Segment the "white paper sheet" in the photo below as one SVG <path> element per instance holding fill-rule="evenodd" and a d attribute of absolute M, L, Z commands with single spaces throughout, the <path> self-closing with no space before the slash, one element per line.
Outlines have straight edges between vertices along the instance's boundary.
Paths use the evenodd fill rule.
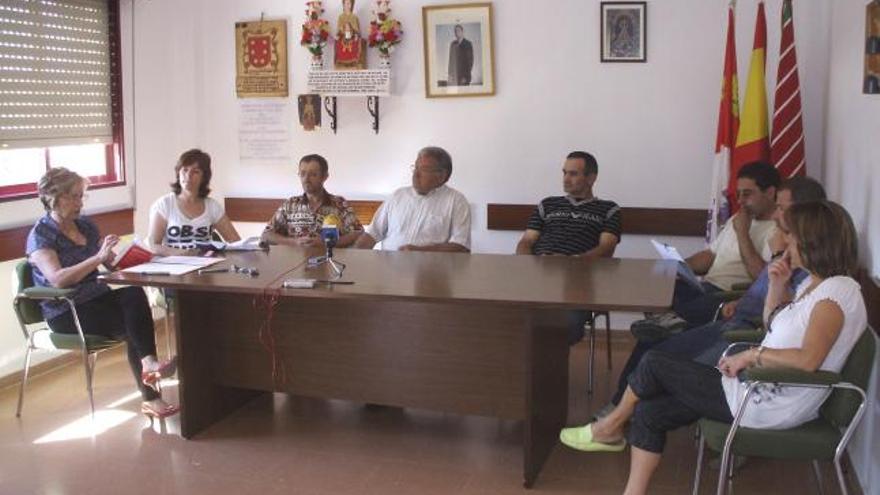
<path fill-rule="evenodd" d="M 652 244 L 662 259 L 677 261 L 678 265 L 677 273 L 684 281 L 703 292 L 704 290 L 700 280 L 674 246 L 651 239 Z"/>

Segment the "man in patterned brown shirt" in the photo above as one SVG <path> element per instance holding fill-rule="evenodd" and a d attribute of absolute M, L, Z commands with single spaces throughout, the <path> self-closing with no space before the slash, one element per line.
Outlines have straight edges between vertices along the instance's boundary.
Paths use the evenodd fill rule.
<path fill-rule="evenodd" d="M 292 197 L 285 201 L 269 221 L 261 238 L 271 243 L 298 246 L 322 246 L 323 242 L 320 231 L 325 218 L 332 215 L 336 217 L 340 237 L 336 247 L 348 247 L 359 237 L 363 229 L 354 212 L 343 197 L 332 195 L 325 190 L 324 185 L 329 176 L 327 160 L 323 157 L 316 154 L 303 156 L 299 164 L 299 177 L 305 194 Z"/>

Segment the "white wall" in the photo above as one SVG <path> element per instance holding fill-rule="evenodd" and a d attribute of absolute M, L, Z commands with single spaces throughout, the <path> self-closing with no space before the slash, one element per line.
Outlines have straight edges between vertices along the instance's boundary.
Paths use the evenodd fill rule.
<path fill-rule="evenodd" d="M 596 193 L 626 206 L 701 208 L 708 202 L 726 19 L 726 0 L 648 2 L 648 62 L 644 64 L 599 64 L 598 0 L 542 0 L 539 25 L 535 23 L 536 2 L 508 0 L 494 2 L 497 96 L 481 98 L 425 99 L 420 2 L 395 2 L 394 13 L 403 23 L 406 37 L 393 56 L 394 96 L 381 99 L 381 133 L 372 133 L 364 100 L 339 98 L 340 129 L 335 136 L 327 129 L 308 134 L 295 126 L 291 162 L 265 166 L 241 165 L 238 160 L 237 105 L 234 90 L 234 22 L 266 17 L 287 19 L 293 104 L 297 93 L 304 92 L 308 52 L 296 43 L 303 18 L 301 2 L 271 0 L 122 1 L 126 71 L 131 73 L 125 94 L 128 168 L 136 184 L 136 232 L 145 235 L 150 202 L 168 190 L 177 156 L 188 147 L 202 147 L 214 157 L 214 196 L 285 196 L 298 190 L 293 163 L 304 153 L 319 152 L 331 163 L 330 191 L 357 199 L 382 198 L 409 181 L 409 166 L 419 148 L 432 143 L 448 148 L 456 165 L 451 183 L 468 197 L 474 209 L 473 241 L 475 252 L 512 252 L 518 233 L 486 231 L 486 202 L 534 203 L 544 196 L 561 192 L 559 172 L 563 155 L 575 148 L 595 152 L 601 167 Z M 814 174 L 822 167 L 828 51 L 828 5 L 820 0 L 797 1 L 796 23 L 807 138 L 808 169 Z M 739 0 L 737 28 L 740 80 L 746 77 L 754 27 L 755 0 Z M 32 223 L 41 210 L 35 201 L 0 204 L 0 221 L 21 225 Z M 768 88 L 774 85 L 780 0 L 768 1 Z M 618 256 L 653 256 L 643 236 L 624 236 Z M 669 238 L 687 254 L 702 248 L 701 238 Z M 0 340 L 3 349 L 19 348 L 20 336 L 2 329 Z M 0 374 L 19 361 L 18 353 L 0 355 Z M 103 191 L 93 191 L 89 208 L 99 209 L 107 206 Z M 334 23 L 342 3 L 327 1 L 327 17 Z M 364 27 L 370 13 L 366 0 L 357 4 Z M 545 31 L 540 41 L 530 35 L 536 27 Z M 15 322 L 0 308 L 0 321 Z M 623 329 L 627 320 L 617 320 L 613 326 Z"/>
<path fill-rule="evenodd" d="M 295 129 L 290 163 L 264 166 L 239 165 L 237 132 L 238 102 L 234 95 L 234 22 L 268 17 L 288 19 L 292 96 L 304 91 L 308 52 L 296 44 L 303 15 L 300 3 L 273 1 L 200 0 L 185 2 L 157 0 L 137 3 L 138 203 L 137 230 L 145 231 L 149 203 L 166 190 L 176 156 L 188 146 L 201 146 L 215 157 L 215 195 L 284 196 L 297 190 L 293 162 L 306 152 L 325 154 L 331 165 L 330 191 L 353 198 L 382 198 L 409 180 L 408 166 L 421 146 L 434 143 L 448 148 L 456 163 L 451 185 L 461 190 L 474 206 L 474 250 L 510 253 L 518 236 L 485 230 L 485 204 L 489 202 L 534 203 L 543 196 L 560 193 L 560 167 L 563 156 L 574 148 L 595 152 L 601 165 L 597 193 L 627 206 L 704 207 L 707 202 L 713 150 L 727 2 L 672 0 L 648 4 L 648 64 L 600 64 L 598 60 L 598 1 L 541 1 L 541 23 L 548 33 L 540 43 L 526 33 L 534 32 L 535 3 L 522 0 L 494 2 L 497 96 L 483 98 L 425 99 L 420 3 L 395 2 L 394 12 L 403 22 L 406 40 L 393 55 L 394 97 L 381 99 L 381 133 L 373 135 L 363 99 L 339 99 L 340 129 L 335 136 L 326 128 L 314 134 Z M 804 90 L 810 170 L 820 170 L 828 37 L 825 3 L 802 1 L 796 14 Z M 755 1 L 739 1 L 740 71 L 744 79 L 754 26 Z M 768 3 L 769 44 L 768 82 L 773 85 L 778 37 L 779 1 Z M 624 239 L 621 255 L 650 255 L 643 239 Z M 334 23 L 340 6 L 327 2 L 327 17 Z M 364 1 L 357 7 L 365 26 L 370 9 Z M 689 241 L 684 250 L 699 249 L 699 241 Z"/>
<path fill-rule="evenodd" d="M 831 21 L 833 36 L 830 46 L 831 51 L 830 84 L 829 89 L 825 180 L 830 196 L 847 207 L 859 231 L 861 240 L 860 251 L 864 265 L 870 267 L 874 276 L 880 281 L 880 139 L 880 96 L 862 94 L 864 58 L 864 43 L 865 2 L 858 0 L 846 0 L 841 2 L 835 2 Z"/>
<path fill-rule="evenodd" d="M 331 167 L 330 191 L 356 199 L 385 198 L 394 188 L 409 183 L 409 166 L 420 146 L 437 143 L 452 152 L 456 168 L 451 183 L 468 197 L 474 208 L 473 249 L 484 252 L 511 252 L 519 234 L 485 230 L 486 202 L 532 203 L 561 190 L 559 170 L 563 156 L 573 148 L 593 151 L 601 163 L 597 194 L 626 206 L 700 208 L 707 204 L 716 124 L 727 0 L 663 0 L 648 3 L 648 62 L 644 64 L 599 64 L 598 0 L 494 1 L 497 96 L 483 98 L 425 99 L 420 2 L 395 1 L 394 14 L 404 23 L 405 39 L 393 56 L 394 96 L 381 99 L 381 134 L 373 135 L 363 99 L 339 99 L 340 131 L 307 133 L 295 126 L 290 163 L 262 166 L 240 165 L 238 160 L 237 107 L 234 89 L 234 22 L 261 17 L 287 19 L 292 105 L 298 93 L 304 92 L 308 53 L 297 44 L 303 4 L 286 0 L 136 0 L 122 0 L 126 51 L 124 66 L 130 72 L 125 95 L 129 176 L 135 179 L 136 232 L 145 235 L 150 202 L 167 191 L 176 157 L 188 147 L 202 147 L 215 158 L 214 196 L 285 196 L 298 190 L 293 165 L 302 154 L 316 152 L 328 157 Z M 878 200 L 870 193 L 880 191 L 878 168 L 880 117 L 880 99 L 860 94 L 865 0 L 800 0 L 795 3 L 796 34 L 805 121 L 808 173 L 825 179 L 832 197 L 846 203 L 863 235 L 863 256 L 876 275 L 880 273 Z M 852 452 L 863 486 L 878 486 L 878 411 L 875 406 Z M 737 11 L 738 62 L 740 82 L 747 77 L 757 0 L 739 0 Z M 768 0 L 768 88 L 774 88 L 779 41 L 779 0 Z M 40 212 L 35 201 L 0 204 L 0 226 L 30 224 Z M 0 349 L 18 349 L 22 341 L 7 306 L 0 306 Z M 643 237 L 627 236 L 617 252 L 622 256 L 652 256 Z M 90 200 L 93 210 L 128 200 L 124 189 L 121 198 L 94 191 Z M 0 376 L 16 369 L 21 355 L 7 351 L 0 353 Z M 695 238 L 668 238 L 690 253 L 700 248 L 703 241 Z M 327 1 L 327 17 L 334 23 L 342 2 Z M 357 2 L 364 27 L 370 13 L 366 0 Z"/>
<path fill-rule="evenodd" d="M 863 95 L 862 90 L 865 39 L 864 34 L 866 1 L 861 0 L 835 1 L 831 17 L 831 32 L 827 129 L 825 181 L 831 199 L 841 202 L 851 214 L 860 236 L 860 253 L 863 265 L 870 268 L 875 279 L 880 283 L 880 140 L 880 95 Z M 863 424 L 857 433 L 849 451 L 864 492 L 869 493 L 868 487 L 880 487 L 880 386 L 880 363 L 876 359 L 869 396 L 870 403 Z"/>

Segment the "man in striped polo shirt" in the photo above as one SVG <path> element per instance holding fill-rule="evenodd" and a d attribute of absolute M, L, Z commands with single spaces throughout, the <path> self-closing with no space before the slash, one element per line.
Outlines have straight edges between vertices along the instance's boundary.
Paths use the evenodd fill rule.
<path fill-rule="evenodd" d="M 595 158 L 587 152 L 573 151 L 567 156 L 563 168 L 563 189 L 567 195 L 544 198 L 538 205 L 529 220 L 525 232 L 516 247 L 516 254 L 553 255 L 564 255 L 594 258 L 612 256 L 620 239 L 621 232 L 620 209 L 616 203 L 595 198 L 592 189 L 598 175 L 598 166 Z M 570 346 L 579 341 L 583 335 L 583 326 L 589 315 L 585 312 L 576 312 L 571 321 L 569 339 Z"/>

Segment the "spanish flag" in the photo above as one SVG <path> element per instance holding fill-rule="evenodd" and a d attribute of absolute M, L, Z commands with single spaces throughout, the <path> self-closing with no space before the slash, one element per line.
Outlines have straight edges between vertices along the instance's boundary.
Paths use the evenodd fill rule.
<path fill-rule="evenodd" d="M 768 112 L 765 75 L 767 32 L 764 4 L 762 0 L 758 6 L 754 41 L 745 93 L 736 144 L 734 151 L 728 193 L 733 209 L 736 210 L 736 176 L 742 165 L 761 160 L 769 163 L 770 155 Z"/>

